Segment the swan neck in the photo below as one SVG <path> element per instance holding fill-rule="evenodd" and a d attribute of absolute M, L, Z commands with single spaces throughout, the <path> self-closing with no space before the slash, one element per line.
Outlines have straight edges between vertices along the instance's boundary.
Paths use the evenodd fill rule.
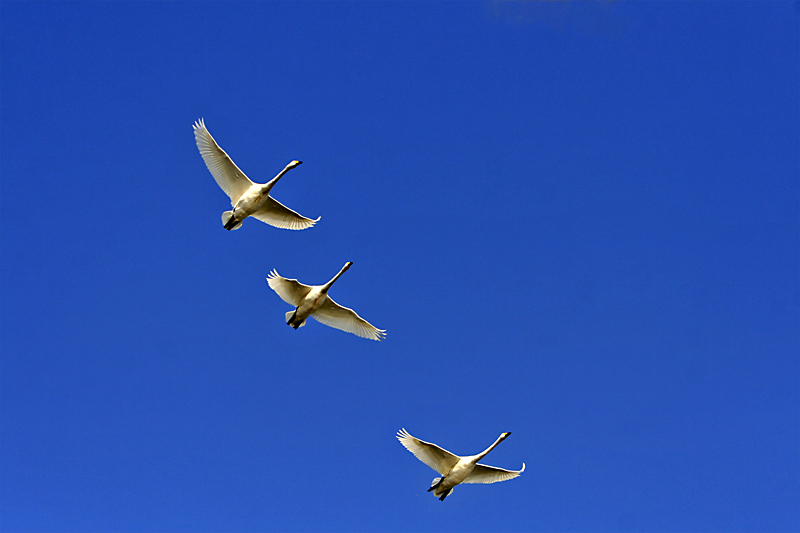
<path fill-rule="evenodd" d="M 348 262 L 330 281 L 323 286 L 322 291 L 326 293 L 336 280 L 345 272 L 349 269 L 352 263 Z"/>
<path fill-rule="evenodd" d="M 271 189 L 290 169 L 294 168 L 290 162 L 279 174 L 278 174 L 271 180 L 267 183 L 267 186 Z"/>
<path fill-rule="evenodd" d="M 507 435 L 501 435 L 496 441 L 485 450 L 484 451 L 477 455 L 478 461 L 479 460 L 485 456 L 501 442 L 505 439 Z"/>

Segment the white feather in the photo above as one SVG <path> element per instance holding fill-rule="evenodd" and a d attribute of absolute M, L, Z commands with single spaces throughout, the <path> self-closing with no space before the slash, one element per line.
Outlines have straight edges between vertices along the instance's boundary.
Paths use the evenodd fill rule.
<path fill-rule="evenodd" d="M 193 126 L 196 143 L 199 151 L 207 167 L 219 186 L 231 198 L 231 206 L 235 204 L 247 190 L 251 188 L 254 184 L 236 165 L 228 155 L 216 142 L 204 124 L 204 119 L 199 119 Z"/>
<path fill-rule="evenodd" d="M 320 307 L 311 313 L 311 317 L 323 324 L 347 332 L 352 333 L 360 337 L 379 341 L 385 338 L 385 330 L 381 330 L 375 327 L 362 318 L 354 310 L 339 305 L 328 296 Z"/>
<path fill-rule="evenodd" d="M 454 467 L 460 458 L 454 454 L 436 445 L 416 438 L 412 436 L 403 428 L 398 432 L 397 437 L 401 444 L 412 453 L 421 461 L 441 475 L 444 475 Z"/>
<path fill-rule="evenodd" d="M 253 217 L 265 223 L 281 229 L 300 230 L 311 227 L 322 218 L 313 219 L 307 218 L 288 208 L 270 196 L 261 208 L 252 214 Z"/>
<path fill-rule="evenodd" d="M 300 283 L 297 279 L 288 279 L 279 275 L 277 271 L 273 269 L 269 274 L 267 278 L 268 284 L 281 298 L 285 302 L 296 307 L 300 305 L 301 302 L 308 294 L 313 287 Z"/>
<path fill-rule="evenodd" d="M 462 483 L 473 484 L 481 483 L 482 484 L 488 484 L 512 479 L 518 477 L 525 469 L 524 462 L 520 471 L 507 470 L 478 463 L 469 475 L 465 479 Z"/>

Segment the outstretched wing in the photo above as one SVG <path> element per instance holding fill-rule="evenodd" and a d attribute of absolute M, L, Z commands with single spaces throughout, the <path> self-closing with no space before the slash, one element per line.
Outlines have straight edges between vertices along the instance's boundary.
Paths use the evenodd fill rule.
<path fill-rule="evenodd" d="M 470 474 L 466 478 L 462 483 L 478 484 L 476 483 L 488 484 L 512 479 L 518 477 L 525 469 L 525 464 L 523 463 L 522 469 L 518 471 L 507 470 L 478 463 Z"/>
<path fill-rule="evenodd" d="M 289 279 L 281 277 L 274 268 L 266 278 L 269 286 L 279 295 L 282 300 L 291 305 L 298 306 L 305 296 L 311 291 L 312 287 L 303 284 L 294 279 Z"/>
<path fill-rule="evenodd" d="M 397 437 L 401 444 L 425 464 L 443 476 L 453 468 L 460 458 L 448 451 L 436 445 L 416 438 L 412 436 L 403 428 L 398 432 Z"/>
<path fill-rule="evenodd" d="M 385 330 L 381 330 L 375 327 L 362 318 L 354 310 L 339 305 L 328 296 L 325 302 L 316 310 L 310 315 L 316 320 L 325 325 L 351 333 L 364 338 L 380 341 L 385 337 Z"/>
<path fill-rule="evenodd" d="M 202 118 L 193 125 L 195 138 L 198 149 L 207 167 L 223 191 L 230 197 L 233 206 L 243 194 L 254 184 L 236 165 L 224 150 L 220 148 L 207 129 Z"/>
<path fill-rule="evenodd" d="M 261 221 L 275 227 L 293 230 L 302 230 L 310 227 L 320 220 L 320 216 L 316 220 L 305 217 L 283 205 L 272 197 L 268 197 L 264 205 L 257 211 L 250 215 Z"/>

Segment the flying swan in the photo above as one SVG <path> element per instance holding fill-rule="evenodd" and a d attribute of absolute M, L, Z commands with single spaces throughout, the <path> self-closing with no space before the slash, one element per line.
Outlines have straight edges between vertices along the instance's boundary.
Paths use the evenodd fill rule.
<path fill-rule="evenodd" d="M 280 228 L 295 230 L 301 230 L 313 226 L 320 218 L 314 220 L 307 218 L 284 206 L 269 195 L 271 189 L 285 173 L 303 163 L 294 159 L 276 176 L 266 184 L 254 183 L 241 171 L 224 150 L 219 147 L 205 126 L 203 119 L 199 119 L 193 126 L 196 143 L 203 160 L 219 186 L 230 197 L 233 210 L 222 213 L 222 221 L 226 230 L 238 229 L 246 217 L 252 216 L 265 223 Z"/>
<path fill-rule="evenodd" d="M 385 330 L 378 329 L 363 319 L 353 310 L 339 305 L 328 296 L 327 292 L 333 284 L 353 263 L 348 261 L 341 270 L 328 283 L 318 286 L 309 286 L 301 283 L 297 280 L 284 278 L 279 275 L 276 270 L 272 270 L 267 278 L 268 285 L 288 304 L 295 306 L 295 309 L 286 313 L 287 324 L 296 329 L 304 325 L 309 316 L 321 323 L 331 327 L 357 335 L 364 338 L 380 341 L 385 337 Z"/>
<path fill-rule="evenodd" d="M 461 483 L 493 483 L 518 477 L 525 469 L 524 462 L 520 471 L 507 470 L 477 463 L 501 442 L 509 436 L 510 432 L 502 433 L 496 441 L 484 451 L 476 455 L 461 457 L 455 455 L 434 444 L 420 440 L 412 436 L 403 428 L 398 432 L 397 437 L 401 444 L 425 464 L 439 473 L 441 477 L 435 477 L 428 492 L 433 491 L 435 496 L 442 501 L 452 492 L 453 487 Z"/>

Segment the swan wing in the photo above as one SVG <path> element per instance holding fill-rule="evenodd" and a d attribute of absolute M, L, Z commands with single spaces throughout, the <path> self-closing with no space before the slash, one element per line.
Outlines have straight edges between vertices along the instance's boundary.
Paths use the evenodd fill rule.
<path fill-rule="evenodd" d="M 463 483 L 475 484 L 478 483 L 486 484 L 513 479 L 519 476 L 525 469 L 525 464 L 523 463 L 522 469 L 518 471 L 508 470 L 503 469 L 478 463 L 469 475 L 464 479 Z"/>
<path fill-rule="evenodd" d="M 364 338 L 380 341 L 385 337 L 385 330 L 381 330 L 375 327 L 362 318 L 354 310 L 339 305 L 328 296 L 324 303 L 310 315 L 316 320 L 325 325 L 351 333 Z"/>
<path fill-rule="evenodd" d="M 397 437 L 401 444 L 425 464 L 443 476 L 447 474 L 458 462 L 461 458 L 434 444 L 416 438 L 412 436 L 403 428 L 398 432 Z"/>
<path fill-rule="evenodd" d="M 261 221 L 275 227 L 293 230 L 300 230 L 308 228 L 320 220 L 319 216 L 316 220 L 305 217 L 285 206 L 273 198 L 269 196 L 264 205 L 258 210 L 251 215 Z"/>
<path fill-rule="evenodd" d="M 272 289 L 279 295 L 282 300 L 291 305 L 295 306 L 299 306 L 302 300 L 312 289 L 312 287 L 305 285 L 294 279 L 288 279 L 281 276 L 273 269 L 266 279 L 269 286 Z"/>
<path fill-rule="evenodd" d="M 195 138 L 198 149 L 207 167 L 222 190 L 230 197 L 233 206 L 247 190 L 254 184 L 236 165 L 224 150 L 220 148 L 205 126 L 202 118 L 193 125 Z"/>

